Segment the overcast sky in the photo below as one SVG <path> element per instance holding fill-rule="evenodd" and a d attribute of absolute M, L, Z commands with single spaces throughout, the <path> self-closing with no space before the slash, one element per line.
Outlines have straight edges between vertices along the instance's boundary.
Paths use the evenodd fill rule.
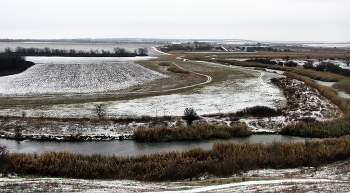
<path fill-rule="evenodd" d="M 56 39 L 61 38 L 164 38 L 197 39 L 244 39 L 264 41 L 330 41 L 339 42 L 350 41 L 350 0 L 174 0 L 168 1 L 162 0 L 37 0 L 1 0 L 0 15 L 0 39 L 7 38 L 15 38 L 24 39 L 28 38 L 43 39 L 52 38 Z"/>

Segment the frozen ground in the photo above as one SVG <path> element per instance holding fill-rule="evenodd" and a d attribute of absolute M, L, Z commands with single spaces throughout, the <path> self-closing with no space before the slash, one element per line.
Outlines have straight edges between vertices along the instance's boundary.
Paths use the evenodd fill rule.
<path fill-rule="evenodd" d="M 91 93 L 116 91 L 136 85 L 141 85 L 166 76 L 157 72 L 150 70 L 131 61 L 134 60 L 148 59 L 151 57 L 141 58 L 119 58 L 87 58 L 55 57 L 28 57 L 28 60 L 35 62 L 35 65 L 22 73 L 10 76 L 0 77 L 0 95 L 36 94 L 49 94 L 62 93 L 66 94 L 71 93 Z"/>
<path fill-rule="evenodd" d="M 195 88 L 193 90 L 179 93 L 154 96 L 131 100 L 122 100 L 102 102 L 106 107 L 108 115 L 112 117 L 139 116 L 181 116 L 185 108 L 191 107 L 195 109 L 198 114 L 208 114 L 234 112 L 250 106 L 261 105 L 276 108 L 283 106 L 285 102 L 283 95 L 277 87 L 269 83 L 269 79 L 273 77 L 279 77 L 279 75 L 273 73 L 263 72 L 239 68 L 235 69 L 220 65 L 204 63 L 198 63 L 198 65 L 209 66 L 217 65 L 217 68 L 225 68 L 230 71 L 241 71 L 252 76 L 248 78 L 241 78 L 233 77 L 223 82 L 218 82 L 201 87 Z M 95 103 L 85 103 L 42 106 L 36 109 L 3 109 L 0 115 L 21 115 L 22 110 L 26 112 L 27 116 L 40 117 L 82 117 L 91 116 L 92 110 L 96 104 L 101 104 L 101 102 Z M 16 86 L 10 90 L 2 89 L 0 93 L 21 92 L 27 92 L 28 90 L 23 91 L 21 87 Z M 51 92 L 57 92 L 57 89 L 51 86 Z M 50 85 L 44 85 L 45 88 L 50 89 Z M 156 74 L 157 78 L 162 76 Z"/>
<path fill-rule="evenodd" d="M 88 180 L 76 179 L 54 178 L 39 178 L 27 177 L 27 178 L 15 176 L 5 177 L 0 177 L 0 191 L 3 192 L 192 192 L 284 192 L 350 192 L 350 159 L 320 167 L 319 169 L 305 167 L 294 169 L 284 169 L 276 170 L 270 169 L 254 170 L 245 172 L 239 175 L 235 175 L 228 178 L 214 178 L 198 179 L 194 181 L 162 182 L 144 182 L 128 180 Z"/>
<path fill-rule="evenodd" d="M 333 59 L 335 60 L 327 59 L 322 60 L 312 59 L 305 60 L 303 59 L 291 59 L 288 61 L 292 61 L 296 63 L 300 66 L 302 66 L 308 61 L 312 61 L 314 67 L 319 65 L 320 63 L 325 62 L 329 62 L 339 66 L 340 67 L 344 69 L 350 69 L 350 66 L 349 61 L 343 60 Z M 232 58 L 228 60 L 230 60 L 245 61 L 252 58 Z M 285 60 L 281 59 L 274 59 L 271 61 L 276 61 L 277 63 L 282 62 L 286 62 Z"/>
<path fill-rule="evenodd" d="M 214 63 L 200 62 L 182 64 L 188 64 L 192 69 L 202 73 L 209 73 L 226 71 L 236 75 L 230 75 L 229 78 L 222 81 L 214 81 L 219 77 L 214 77 L 212 82 L 208 81 L 204 84 L 182 91 L 180 90 L 173 94 L 164 94 L 134 99 L 70 104 L 42 105 L 34 108 L 23 106 L 12 108 L 2 109 L 0 115 L 11 116 L 22 116 L 23 111 L 27 117 L 65 117 L 67 118 L 96 117 L 93 111 L 96 105 L 103 105 L 106 109 L 107 116 L 113 118 L 117 117 L 166 116 L 182 116 L 184 109 L 190 107 L 194 108 L 199 115 L 214 114 L 232 113 L 247 107 L 258 106 L 267 106 L 276 109 L 283 109 L 284 113 L 283 116 L 264 118 L 244 117 L 239 119 L 239 122 L 244 122 L 255 132 L 274 132 L 282 127 L 286 124 L 305 118 L 314 118 L 317 120 L 324 120 L 334 117 L 341 116 L 340 110 L 328 100 L 323 97 L 314 89 L 307 86 L 301 81 L 283 79 L 284 76 L 277 73 L 219 65 Z M 65 122 L 46 121 L 42 120 L 38 123 L 30 120 L 1 120 L 0 124 L 5 128 L 10 128 L 6 131 L 14 132 L 15 125 L 23 125 L 22 134 L 33 134 L 68 135 L 72 134 L 95 135 L 109 135 L 132 134 L 135 129 L 142 124 L 149 124 L 147 123 L 134 123 L 122 124 L 111 122 L 86 122 L 73 121 L 69 123 Z M 232 124 L 231 117 L 221 116 L 211 116 L 204 119 L 209 122 L 220 124 Z M 280 79 L 279 86 L 271 83 L 270 78 Z M 170 125 L 176 124 L 176 120 L 166 123 Z M 284 92 L 283 89 L 293 91 L 288 93 Z M 293 101 L 287 105 L 286 100 L 286 96 L 288 101 Z"/>

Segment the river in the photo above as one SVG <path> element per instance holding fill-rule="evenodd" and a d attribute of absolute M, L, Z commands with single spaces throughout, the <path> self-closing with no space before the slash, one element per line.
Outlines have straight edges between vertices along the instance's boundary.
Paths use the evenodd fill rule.
<path fill-rule="evenodd" d="M 184 141 L 168 142 L 146 143 L 140 142 L 133 140 L 124 140 L 102 141 L 89 141 L 73 142 L 51 141 L 43 141 L 29 140 L 19 141 L 0 138 L 0 145 L 6 145 L 10 152 L 33 153 L 35 152 L 40 153 L 47 151 L 68 151 L 78 153 L 87 154 L 98 153 L 106 155 L 109 154 L 114 154 L 120 156 L 128 156 L 144 154 L 149 154 L 157 152 L 181 151 L 197 147 L 208 149 L 212 147 L 213 144 L 217 142 L 238 142 L 243 143 L 247 142 L 262 143 L 270 143 L 276 141 L 295 142 L 307 140 L 311 138 L 306 138 L 291 136 L 287 136 L 275 134 L 255 134 L 248 137 L 239 137 L 228 139 L 214 139 L 199 141 Z"/>

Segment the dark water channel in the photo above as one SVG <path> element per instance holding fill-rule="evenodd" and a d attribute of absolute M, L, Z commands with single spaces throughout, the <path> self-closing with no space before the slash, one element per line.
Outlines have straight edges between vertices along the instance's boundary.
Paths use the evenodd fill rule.
<path fill-rule="evenodd" d="M 97 153 L 106 154 L 114 154 L 120 156 L 147 154 L 158 152 L 175 151 L 173 150 L 183 151 L 192 148 L 199 147 L 207 149 L 211 148 L 214 143 L 219 142 L 243 142 L 270 143 L 274 141 L 280 141 L 293 142 L 309 140 L 306 138 L 273 134 L 269 135 L 260 134 L 256 134 L 248 137 L 244 137 L 227 139 L 215 139 L 200 141 L 163 142 L 157 143 L 144 143 L 133 140 L 124 140 L 102 141 L 65 142 L 61 141 L 32 141 L 28 140 L 20 141 L 0 138 L 0 145 L 6 145 L 10 152 L 17 152 L 28 153 L 37 152 L 39 153 L 47 151 L 68 151 L 85 154 Z"/>

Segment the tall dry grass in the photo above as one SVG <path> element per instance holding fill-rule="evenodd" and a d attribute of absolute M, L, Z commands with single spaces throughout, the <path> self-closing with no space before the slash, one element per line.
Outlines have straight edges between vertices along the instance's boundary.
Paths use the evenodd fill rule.
<path fill-rule="evenodd" d="M 320 121 L 306 123 L 302 122 L 290 124 L 281 129 L 281 134 L 298 136 L 309 137 L 327 138 L 330 137 L 338 137 L 346 135 L 350 135 L 350 125 L 349 116 L 344 116 L 344 117 L 332 120 L 319 122 Z"/>
<path fill-rule="evenodd" d="M 320 80 L 328 82 L 336 82 L 340 81 L 345 78 L 344 76 L 337 74 L 329 72 L 316 71 L 316 70 L 300 68 L 296 67 L 296 68 L 291 69 L 291 73 L 292 72 L 299 75 L 306 76 L 315 80 Z"/>
<path fill-rule="evenodd" d="M 209 123 L 199 123 L 189 126 L 178 126 L 174 127 L 158 126 L 151 128 L 139 127 L 134 133 L 134 139 L 139 141 L 148 142 L 174 141 L 193 140 L 198 140 L 212 138 L 229 138 L 234 136 L 238 137 L 247 136 L 251 135 L 252 133 L 245 124 L 229 126 L 208 124 Z"/>
<path fill-rule="evenodd" d="M 331 137 L 337 137 L 350 134 L 350 109 L 347 100 L 339 96 L 335 90 L 335 89 L 315 83 L 313 80 L 307 77 L 298 75 L 290 72 L 285 72 L 284 74 L 291 77 L 304 82 L 309 85 L 315 88 L 319 91 L 321 95 L 325 97 L 338 106 L 344 113 L 343 117 L 336 119 L 328 121 L 305 123 L 303 122 L 291 124 L 284 127 L 281 132 L 282 134 L 291 135 L 295 135 L 309 137 L 324 137 L 322 138 Z"/>
<path fill-rule="evenodd" d="M 346 92 L 346 93 L 350 94 L 350 78 L 345 78 L 347 79 L 344 79 L 334 84 L 332 87 Z"/>
<path fill-rule="evenodd" d="M 196 178 L 204 174 L 216 176 L 228 176 L 239 173 L 243 171 L 262 168 L 292 168 L 304 166 L 312 166 L 317 167 L 338 160 L 344 159 L 350 157 L 350 137 L 332 138 L 320 140 L 293 143 L 285 142 L 276 142 L 268 144 L 256 143 L 217 143 L 210 149 L 195 148 L 181 152 L 176 151 L 164 153 L 154 153 L 149 155 L 145 155 L 125 157 L 119 157 L 112 155 L 102 155 L 98 154 L 88 155 L 76 154 L 68 152 L 47 152 L 40 154 L 13 153 L 9 155 L 9 159 L 4 164 L 0 165 L 0 169 L 5 169 L 7 173 L 13 173 L 25 175 L 31 175 L 57 177 L 100 179 L 131 179 L 153 181 L 179 180 Z"/>
<path fill-rule="evenodd" d="M 328 72 L 322 72 L 309 69 L 305 69 L 296 67 L 285 67 L 274 65 L 264 64 L 260 63 L 244 62 L 221 60 L 219 62 L 223 63 L 227 63 L 235 65 L 245 66 L 250 67 L 257 67 L 277 69 L 284 70 L 284 75 L 289 76 L 293 78 L 304 82 L 308 85 L 315 88 L 319 91 L 321 95 L 325 97 L 335 104 L 343 111 L 344 115 L 342 118 L 324 122 L 302 123 L 292 124 L 288 125 L 282 129 L 282 134 L 291 135 L 305 136 L 310 137 L 337 137 L 350 134 L 349 128 L 350 122 L 350 112 L 349 101 L 343 98 L 338 95 L 336 90 L 330 87 L 324 86 L 316 83 L 313 79 L 321 80 L 326 81 L 340 81 L 332 87 L 350 92 L 350 80 L 341 75 Z"/>

